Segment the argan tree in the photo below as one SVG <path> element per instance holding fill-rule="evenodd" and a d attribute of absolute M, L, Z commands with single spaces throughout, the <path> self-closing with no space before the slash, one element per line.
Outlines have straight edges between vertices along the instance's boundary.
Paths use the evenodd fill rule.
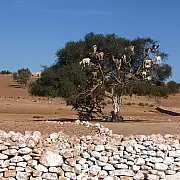
<path fill-rule="evenodd" d="M 74 109 L 76 109 L 80 118 L 91 119 L 96 115 L 100 116 L 104 116 L 103 109 L 106 104 L 107 98 L 111 99 L 113 107 L 113 110 L 110 115 L 105 117 L 107 120 L 114 121 L 118 121 L 122 120 L 120 113 L 121 102 L 124 95 L 133 95 L 131 94 L 143 95 L 162 96 L 166 97 L 168 94 L 167 88 L 164 82 L 171 74 L 171 67 L 163 62 L 167 59 L 167 54 L 160 52 L 158 43 L 150 38 L 137 38 L 133 40 L 129 40 L 124 38 L 120 38 L 114 34 L 109 34 L 107 35 L 88 33 L 84 39 L 76 42 L 68 42 L 64 48 L 57 51 L 57 60 L 54 65 L 44 68 L 40 79 L 31 84 L 29 91 L 32 95 L 59 97 L 64 97 L 68 105 L 72 105 Z"/>
<path fill-rule="evenodd" d="M 27 86 L 28 81 L 30 80 L 31 74 L 30 70 L 27 68 L 21 68 L 23 69 L 19 69 L 17 72 L 13 73 L 13 80 L 19 84 L 24 85 L 22 86 Z"/>

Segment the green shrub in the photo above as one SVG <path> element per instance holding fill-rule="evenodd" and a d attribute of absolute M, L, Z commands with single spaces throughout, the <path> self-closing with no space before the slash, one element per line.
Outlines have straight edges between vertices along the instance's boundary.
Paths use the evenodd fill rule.
<path fill-rule="evenodd" d="M 19 84 L 26 86 L 27 86 L 29 79 L 30 81 L 31 74 L 30 70 L 27 68 L 21 68 L 23 69 L 19 69 L 18 72 L 13 73 L 13 80 Z"/>
<path fill-rule="evenodd" d="M 139 106 L 144 106 L 144 103 L 138 103 Z"/>
<path fill-rule="evenodd" d="M 154 107 L 154 105 L 152 104 L 150 104 L 149 107 Z"/>

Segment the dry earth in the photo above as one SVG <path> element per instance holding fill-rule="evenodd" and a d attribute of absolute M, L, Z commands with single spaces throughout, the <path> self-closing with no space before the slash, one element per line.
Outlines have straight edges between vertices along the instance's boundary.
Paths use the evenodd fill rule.
<path fill-rule="evenodd" d="M 81 126 L 67 124 L 63 125 L 56 123 L 57 121 L 72 120 L 77 118 L 76 111 L 72 110 L 71 107 L 67 106 L 63 100 L 58 98 L 56 99 L 49 99 L 45 98 L 33 97 L 29 96 L 27 90 L 22 88 L 18 84 L 14 83 L 11 76 L 0 75 L 0 129 L 3 130 L 10 131 L 10 130 L 23 132 L 27 130 L 36 130 L 40 131 L 44 134 L 54 132 L 62 131 L 68 134 L 73 135 L 92 134 L 97 133 L 93 130 Z M 110 123 L 100 122 L 105 126 L 113 130 L 114 133 L 122 134 L 126 135 L 131 134 L 164 134 L 168 133 L 175 134 L 180 132 L 180 125 L 179 116 L 172 116 L 160 113 L 161 112 L 156 111 L 157 102 L 153 98 L 137 97 L 124 97 L 124 104 L 122 107 L 122 114 L 126 120 L 122 123 Z M 160 105 L 169 107 L 173 107 L 180 108 L 180 94 L 178 94 L 167 99 L 160 99 Z M 111 105 L 108 105 L 105 110 L 105 112 L 109 112 L 111 109 Z M 148 106 L 141 106 L 137 105 L 140 103 L 148 104 Z M 52 122 L 44 122 L 49 119 Z M 131 105 L 126 105 L 127 103 L 131 103 Z M 154 107 L 149 107 L 151 104 Z"/>

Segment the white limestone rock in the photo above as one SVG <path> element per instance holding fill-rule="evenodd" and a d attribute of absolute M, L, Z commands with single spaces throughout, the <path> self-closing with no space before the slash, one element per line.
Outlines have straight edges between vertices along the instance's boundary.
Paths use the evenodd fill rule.
<path fill-rule="evenodd" d="M 39 160 L 39 162 L 43 165 L 47 167 L 52 166 L 61 166 L 63 164 L 63 160 L 62 156 L 57 153 L 58 152 L 52 151 L 47 150 L 45 151 L 44 151 Z"/>

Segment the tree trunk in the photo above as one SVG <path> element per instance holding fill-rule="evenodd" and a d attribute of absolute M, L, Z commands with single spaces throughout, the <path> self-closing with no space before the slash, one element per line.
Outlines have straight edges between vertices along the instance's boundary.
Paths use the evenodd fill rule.
<path fill-rule="evenodd" d="M 115 95 L 113 98 L 113 111 L 111 111 L 111 116 L 113 117 L 111 117 L 113 122 L 116 122 L 123 121 L 123 119 L 121 115 L 120 114 L 120 108 L 122 100 L 122 97 Z"/>

